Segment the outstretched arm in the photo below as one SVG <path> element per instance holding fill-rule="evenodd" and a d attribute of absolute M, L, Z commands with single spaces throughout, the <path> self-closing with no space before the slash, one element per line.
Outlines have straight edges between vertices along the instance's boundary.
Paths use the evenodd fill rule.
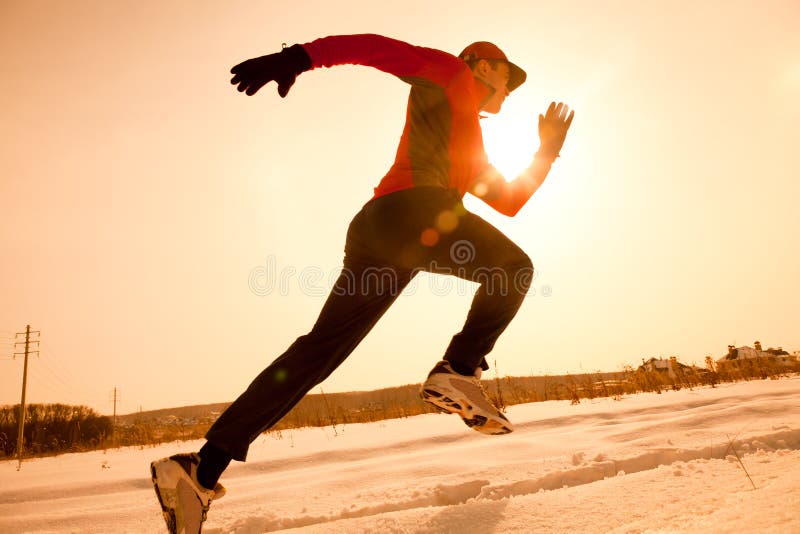
<path fill-rule="evenodd" d="M 570 112 L 568 107 L 562 103 L 552 102 L 545 114 L 539 116 L 539 126 L 540 148 L 536 153 L 533 162 L 517 177 L 512 182 L 507 182 L 500 172 L 487 162 L 486 166 L 473 182 L 469 192 L 487 203 L 499 212 L 509 216 L 515 215 L 543 183 L 553 163 L 558 156 L 574 116 L 574 111 Z"/>
<path fill-rule="evenodd" d="M 313 68 L 328 67 L 345 64 L 357 64 L 373 67 L 411 82 L 415 79 L 423 79 L 445 87 L 465 67 L 464 62 L 445 52 L 433 49 L 411 45 L 405 42 L 373 34 L 324 37 L 302 45 L 296 44 L 277 53 L 251 59 L 236 65 L 231 71 L 234 75 L 231 83 L 238 86 L 238 91 L 253 95 L 269 81 L 277 81 L 279 96 L 285 97 L 298 75 Z"/>
<path fill-rule="evenodd" d="M 422 78 L 444 87 L 461 71 L 467 67 L 465 63 L 449 53 L 434 49 L 414 45 L 398 40 L 374 34 L 361 34 L 359 35 L 344 35 L 321 38 L 303 45 L 312 60 L 312 68 L 329 67 L 345 64 L 355 64 L 369 66 L 405 79 L 412 78 Z"/>

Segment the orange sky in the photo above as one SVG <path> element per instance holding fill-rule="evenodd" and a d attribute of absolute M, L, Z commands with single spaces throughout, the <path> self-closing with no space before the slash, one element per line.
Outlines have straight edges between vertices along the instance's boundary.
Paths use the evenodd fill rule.
<path fill-rule="evenodd" d="M 519 165 L 536 150 L 535 119 L 551 100 L 565 100 L 577 113 L 561 157 L 543 187 L 515 219 L 506 218 L 470 199 L 467 205 L 516 240 L 538 268 L 532 293 L 488 359 L 505 375 L 614 370 L 647 357 L 676 355 L 688 363 L 723 354 L 728 343 L 800 348 L 798 325 L 800 194 L 800 7 L 795 1 L 643 2 L 413 2 L 382 4 L 359 2 L 119 2 L 80 1 L 6 1 L 0 4 L 0 309 L 0 403 L 19 402 L 22 364 L 11 359 L 13 334 L 29 324 L 43 333 L 40 358 L 32 360 L 28 401 L 86 404 L 108 414 L 110 390 L 120 388 L 123 411 L 232 400 L 266 364 L 311 327 L 341 260 L 346 226 L 393 160 L 404 117 L 408 86 L 394 77 L 364 67 L 350 66 L 305 73 L 284 101 L 270 88 L 249 99 L 228 84 L 230 67 L 241 60 L 324 35 L 373 32 L 456 53 L 472 40 L 492 40 L 529 73 L 528 82 L 511 96 L 500 115 L 483 121 L 490 157 L 501 167 Z M 473 288 L 451 280 L 422 275 L 339 370 L 322 386 L 328 391 L 377 388 L 420 381 L 464 322 Z M 266 265 L 274 265 L 286 282 L 265 295 L 252 292 L 247 280 Z M 320 273 L 321 281 L 301 281 L 299 274 Z"/>

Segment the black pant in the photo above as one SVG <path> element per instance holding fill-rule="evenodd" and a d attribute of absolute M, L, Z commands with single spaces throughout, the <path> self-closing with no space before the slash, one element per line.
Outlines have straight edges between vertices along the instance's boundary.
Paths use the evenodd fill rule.
<path fill-rule="evenodd" d="M 206 438 L 213 445 L 229 453 L 233 459 L 244 461 L 250 443 L 261 433 L 279 421 L 309 390 L 329 376 L 351 353 L 386 311 L 417 272 L 422 270 L 439 274 L 449 274 L 480 283 L 462 331 L 454 336 L 444 355 L 445 359 L 464 369 L 488 368 L 484 358 L 516 313 L 531 283 L 534 269 L 527 255 L 501 232 L 479 217 L 465 210 L 459 197 L 451 191 L 433 187 L 418 187 L 382 196 L 367 203 L 351 222 L 346 238 L 344 267 L 311 331 L 298 339 L 254 380 L 208 431 Z"/>

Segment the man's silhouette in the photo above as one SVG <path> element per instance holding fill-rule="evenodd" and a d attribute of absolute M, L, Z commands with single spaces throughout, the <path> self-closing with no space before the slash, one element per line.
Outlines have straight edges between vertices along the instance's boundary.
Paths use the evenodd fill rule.
<path fill-rule="evenodd" d="M 180 454 L 152 463 L 153 480 L 169 529 L 198 531 L 211 501 L 225 492 L 217 480 L 232 459 L 244 461 L 251 441 L 278 421 L 313 387 L 321 382 L 345 360 L 419 271 L 454 275 L 480 284 L 462 330 L 455 335 L 420 389 L 423 399 L 446 412 L 458 414 L 469 427 L 486 434 L 510 433 L 514 427 L 487 397 L 479 382 L 481 371 L 488 368 L 485 358 L 516 313 L 532 281 L 533 267 L 530 258 L 498 229 L 464 208 L 462 197 L 470 192 L 504 215 L 514 216 L 543 182 L 561 148 L 573 118 L 566 105 L 553 103 L 539 119 L 540 146 L 528 168 L 509 183 L 488 161 L 479 124 L 479 112 L 498 113 L 506 97 L 526 80 L 526 74 L 492 43 L 478 41 L 466 47 L 459 56 L 375 35 L 330 36 L 241 63 L 232 68 L 234 86 L 251 97 L 268 82 L 276 81 L 280 97 L 286 97 L 299 74 L 311 69 L 346 64 L 368 65 L 394 75 L 410 85 L 407 116 L 394 163 L 374 190 L 374 195 L 353 218 L 346 235 L 344 267 L 311 331 L 300 337 L 261 373 L 206 433 L 207 442 L 198 453 Z"/>

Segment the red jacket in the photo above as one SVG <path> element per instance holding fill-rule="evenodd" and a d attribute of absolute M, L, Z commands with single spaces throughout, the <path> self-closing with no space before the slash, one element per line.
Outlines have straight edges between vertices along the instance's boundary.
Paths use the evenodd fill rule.
<path fill-rule="evenodd" d="M 460 197 L 470 191 L 501 213 L 512 216 L 524 205 L 536 189 L 523 174 L 509 184 L 489 162 L 484 148 L 479 120 L 480 107 L 493 89 L 477 79 L 464 61 L 448 53 L 376 35 L 367 34 L 325 37 L 302 45 L 311 58 L 312 68 L 329 67 L 344 64 L 356 64 L 370 66 L 394 75 L 411 85 L 405 125 L 394 163 L 375 189 L 375 197 L 416 186 L 436 186 L 457 191 Z"/>

